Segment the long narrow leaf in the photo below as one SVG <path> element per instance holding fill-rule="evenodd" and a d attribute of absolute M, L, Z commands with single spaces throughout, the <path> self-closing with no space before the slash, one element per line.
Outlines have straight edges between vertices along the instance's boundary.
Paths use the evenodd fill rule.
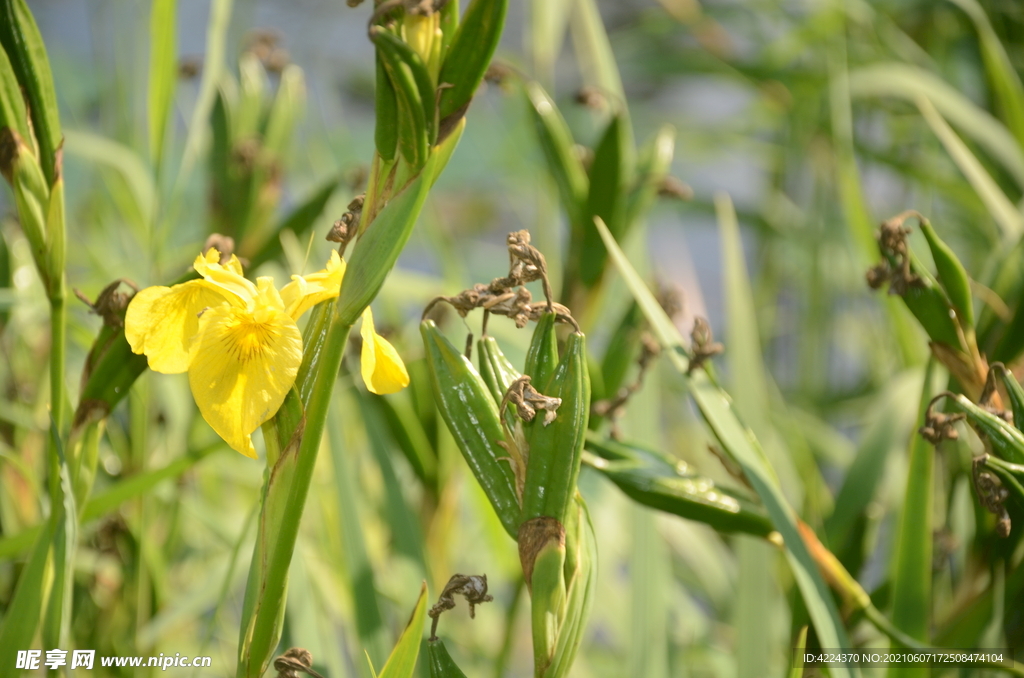
<path fill-rule="evenodd" d="M 973 103 L 965 96 L 930 72 L 923 69 L 898 63 L 886 62 L 859 68 L 850 72 L 849 77 L 850 94 L 855 97 L 881 96 L 894 97 L 913 102 L 922 96 L 928 99 L 943 116 L 964 133 L 972 137 L 989 154 L 1009 171 L 1020 187 L 1024 188 L 1024 149 L 1018 145 L 1013 135 L 996 118 Z"/>
<path fill-rule="evenodd" d="M 150 158 L 155 171 L 159 172 L 161 165 L 168 121 L 170 117 L 177 79 L 177 10 L 177 0 L 153 0 L 150 12 L 150 56 L 147 107 L 149 131 L 149 142 Z"/>
<path fill-rule="evenodd" d="M 1024 85 L 1021 80 L 982 6 L 975 0 L 950 0 L 964 11 L 975 25 L 978 35 L 982 56 L 992 89 L 1003 115 L 1004 120 L 1022 148 L 1024 148 Z"/>
<path fill-rule="evenodd" d="M 213 0 L 210 7 L 210 17 L 207 27 L 206 51 L 203 66 L 203 73 L 198 98 L 191 116 L 181 165 L 176 182 L 175 192 L 180 191 L 182 183 L 189 177 L 202 149 L 202 145 L 206 134 L 207 124 L 224 68 L 224 59 L 227 33 L 232 7 L 232 0 Z"/>
<path fill-rule="evenodd" d="M 849 648 L 848 639 L 832 597 L 797 529 L 795 513 L 781 492 L 776 475 L 765 457 L 760 445 L 747 427 L 740 422 L 729 397 L 701 370 L 688 375 L 689 359 L 679 333 L 616 243 L 604 225 L 598 222 L 598 226 L 613 261 L 651 324 L 652 329 L 673 365 L 684 378 L 686 387 L 708 425 L 725 450 L 739 464 L 750 483 L 761 498 L 776 528 L 783 537 L 787 558 L 815 628 L 821 647 Z M 851 674 L 846 667 L 832 667 L 833 675 L 844 678 Z"/>
<path fill-rule="evenodd" d="M 925 643 L 929 642 L 931 611 L 933 558 L 933 500 L 934 446 L 915 430 L 910 445 L 910 457 L 896 552 L 892 620 L 895 626 L 913 638 Z M 936 382 L 941 371 L 932 359 L 927 369 L 918 409 L 918 421 L 923 420 L 926 408 L 937 390 Z M 923 678 L 931 674 L 929 668 L 894 666 L 888 672 L 890 678 Z"/>
<path fill-rule="evenodd" d="M 1024 232 L 1024 216 L 1010 201 L 966 145 L 944 119 L 928 99 L 921 97 L 915 101 L 925 120 L 942 143 L 959 168 L 977 192 L 979 196 L 1001 229 L 1004 241 L 1015 242 Z"/>

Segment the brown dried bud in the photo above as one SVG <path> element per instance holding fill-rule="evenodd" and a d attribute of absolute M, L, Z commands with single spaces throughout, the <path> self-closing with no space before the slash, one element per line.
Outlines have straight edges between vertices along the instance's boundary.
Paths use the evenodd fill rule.
<path fill-rule="evenodd" d="M 220 255 L 219 264 L 224 265 L 229 261 L 235 249 L 235 242 L 232 237 L 223 235 L 216 233 L 212 233 L 207 239 L 202 249 L 204 255 L 211 249 L 215 249 Z"/>
<path fill-rule="evenodd" d="M 703 365 L 705 361 L 714 356 L 720 354 L 724 351 L 724 347 L 721 343 L 715 342 L 711 328 L 705 318 L 698 316 L 694 318 L 694 324 L 691 334 L 691 355 L 687 373 L 689 374 Z"/>
<path fill-rule="evenodd" d="M 178 78 L 186 80 L 191 80 L 198 76 L 202 68 L 202 61 L 200 57 L 196 56 L 187 56 L 180 59 L 178 66 Z"/>
<path fill-rule="evenodd" d="M 891 273 L 888 263 L 884 261 L 869 269 L 865 275 L 868 286 L 872 289 L 879 289 L 889 280 Z"/>
<path fill-rule="evenodd" d="M 998 477 L 984 469 L 989 455 L 983 455 L 973 460 L 972 469 L 975 489 L 978 495 L 980 504 L 997 517 L 996 531 L 999 536 L 1005 538 L 1009 536 L 1012 526 L 1010 517 L 1005 505 L 1010 493 Z"/>
<path fill-rule="evenodd" d="M 132 281 L 125 279 L 118 279 L 105 287 L 97 297 L 95 302 L 91 301 L 81 291 L 74 289 L 75 295 L 88 306 L 92 312 L 103 318 L 105 325 L 112 327 L 123 327 L 125 311 L 128 305 L 138 288 Z M 133 292 L 127 293 L 118 291 L 122 283 L 130 287 Z"/>
<path fill-rule="evenodd" d="M 500 87 L 504 87 L 515 74 L 514 68 L 505 63 L 497 60 L 491 62 L 486 71 L 483 79 L 488 83 Z"/>
<path fill-rule="evenodd" d="M 543 425 L 548 426 L 556 417 L 556 411 L 561 404 L 561 399 L 547 396 L 538 392 L 531 384 L 531 376 L 523 375 L 510 385 L 503 399 L 500 409 L 502 413 L 510 404 L 516 407 L 517 414 L 525 421 L 532 421 L 536 415 L 537 410 L 545 410 Z"/>
<path fill-rule="evenodd" d="M 936 446 L 944 440 L 959 440 L 959 434 L 953 423 L 965 419 L 964 413 L 949 414 L 938 412 L 934 409 L 937 403 L 949 394 L 943 393 L 932 399 L 925 411 L 925 420 L 918 432 L 929 442 Z"/>
<path fill-rule="evenodd" d="M 694 192 L 691 186 L 676 177 L 670 175 L 666 175 L 658 189 L 658 195 L 662 197 L 676 199 L 686 201 L 692 200 L 694 196 Z"/>
<path fill-rule="evenodd" d="M 593 86 L 584 86 L 576 93 L 575 98 L 576 103 L 583 105 L 593 110 L 600 111 L 604 110 L 607 105 L 607 99 L 603 92 L 600 88 Z"/>
<path fill-rule="evenodd" d="M 312 669 L 312 656 L 310 652 L 303 648 L 296 648 L 293 647 L 274 660 L 273 667 L 278 673 L 277 678 L 301 678 L 300 674 L 306 674 L 315 678 L 324 678 L 319 673 Z"/>
<path fill-rule="evenodd" d="M 590 148 L 581 144 L 574 144 L 572 150 L 583 166 L 589 171 L 592 165 L 594 158 L 594 151 Z"/>

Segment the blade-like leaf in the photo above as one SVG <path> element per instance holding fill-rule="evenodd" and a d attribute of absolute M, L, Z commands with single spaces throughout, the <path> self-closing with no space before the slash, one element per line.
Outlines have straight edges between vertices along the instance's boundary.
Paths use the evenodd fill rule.
<path fill-rule="evenodd" d="M 602 94 L 610 99 L 610 108 L 623 118 L 623 145 L 624 153 L 623 162 L 627 175 L 631 174 L 634 160 L 632 156 L 635 143 L 621 77 L 597 3 L 593 0 L 576 0 L 574 10 L 570 18 L 570 26 L 575 49 L 586 84 L 597 88 Z"/>
<path fill-rule="evenodd" d="M 934 446 L 915 431 L 912 436 L 906 486 L 898 536 L 893 584 L 893 624 L 914 639 L 927 643 L 930 635 L 933 559 L 933 528 Z M 926 409 L 937 389 L 937 381 L 941 373 L 934 360 L 930 360 L 926 373 L 917 414 L 917 422 L 924 419 Z M 888 672 L 889 678 L 923 678 L 931 674 L 930 668 L 894 666 Z"/>
<path fill-rule="evenodd" d="M 158 173 L 161 165 L 164 143 L 168 121 L 170 117 L 177 79 L 177 33 L 176 29 L 177 17 L 177 0 L 153 0 L 151 5 L 150 24 L 150 53 L 148 95 L 149 148 L 152 165 Z"/>
<path fill-rule="evenodd" d="M 35 545 L 19 579 L 10 603 L 6 608 L 2 626 L 0 626 L 0 664 L 10 671 L 16 664 L 17 651 L 30 648 L 33 638 L 36 634 L 47 603 L 54 576 L 53 552 L 52 548 L 53 524 L 49 520 L 37 534 Z"/>
<path fill-rule="evenodd" d="M 959 168 L 977 192 L 979 196 L 1001 229 L 1004 241 L 1014 242 L 1024 234 L 1024 216 L 1010 201 L 966 145 L 949 125 L 931 102 L 923 97 L 920 97 L 915 101 L 925 120 L 942 143 Z"/>
<path fill-rule="evenodd" d="M 1001 110 L 1004 121 L 1019 143 L 1024 148 L 1024 86 L 982 6 L 975 0 L 950 0 L 964 11 L 975 25 L 978 35 L 982 56 L 992 89 Z"/>
<path fill-rule="evenodd" d="M 210 8 L 210 16 L 207 26 L 206 48 L 203 65 L 203 72 L 198 97 L 191 116 L 181 164 L 176 182 L 176 192 L 180 190 L 183 182 L 189 177 L 200 154 L 206 133 L 207 124 L 224 68 L 224 59 L 226 39 L 232 8 L 232 0 L 212 0 Z"/>
<path fill-rule="evenodd" d="M 974 104 L 962 94 L 930 72 L 920 68 L 903 64 L 886 62 L 855 69 L 849 73 L 849 90 L 853 97 L 897 97 L 913 103 L 920 97 L 926 97 L 942 115 L 965 134 L 969 135 L 989 154 L 1007 169 L 1020 186 L 1024 189 L 1024 150 L 1006 128 L 994 117 Z"/>
<path fill-rule="evenodd" d="M 728 395 L 717 386 L 703 370 L 689 374 L 689 360 L 680 335 L 653 295 L 637 274 L 604 225 L 597 221 L 597 226 L 617 268 L 650 322 L 652 329 L 673 365 L 684 377 L 686 387 L 708 425 L 727 453 L 739 464 L 748 480 L 762 500 L 776 528 L 783 537 L 787 558 L 822 647 L 849 648 L 849 642 L 832 597 L 797 529 L 795 513 L 783 495 L 773 469 L 769 465 L 759 444 L 750 431 L 739 419 Z M 833 676 L 846 678 L 851 672 L 845 667 L 832 667 Z"/>

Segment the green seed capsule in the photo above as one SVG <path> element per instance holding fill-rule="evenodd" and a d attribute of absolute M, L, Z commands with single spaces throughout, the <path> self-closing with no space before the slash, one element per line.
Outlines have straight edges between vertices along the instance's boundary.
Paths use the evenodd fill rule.
<path fill-rule="evenodd" d="M 29 123 L 29 112 L 25 106 L 24 96 L 10 61 L 4 49 L 0 48 L 0 129 L 8 127 L 16 131 L 21 138 L 27 140 L 31 144 L 35 142 Z"/>
<path fill-rule="evenodd" d="M 950 301 L 942 289 L 936 284 L 923 276 L 920 286 L 913 286 L 902 295 L 905 304 L 919 322 L 931 339 L 955 347 L 960 347 L 960 338 L 955 325 L 950 315 Z"/>
<path fill-rule="evenodd" d="M 524 374 L 529 375 L 534 387 L 541 392 L 546 394 L 545 389 L 548 381 L 554 372 L 559 361 L 556 330 L 556 313 L 545 313 L 537 323 L 527 352 L 524 370 Z"/>
<path fill-rule="evenodd" d="M 747 499 L 715 485 L 714 481 L 694 473 L 683 463 L 650 450 L 612 440 L 603 439 L 591 433 L 586 440 L 586 449 L 597 457 L 588 457 L 588 463 L 614 482 L 624 493 L 638 503 L 691 520 L 702 522 L 722 532 L 740 532 L 765 537 L 775 529 L 763 508 Z"/>
<path fill-rule="evenodd" d="M 1009 398 L 1014 420 L 1015 427 L 1020 430 L 1024 430 L 1024 389 L 1009 370 L 1001 363 L 993 363 L 989 369 L 998 374 L 1002 381 L 1007 392 Z"/>
<path fill-rule="evenodd" d="M 8 57 L 25 99 L 25 108 L 31 117 L 31 126 L 36 142 L 26 139 L 28 145 L 38 148 L 38 160 L 48 184 L 52 184 L 56 179 L 58 172 L 56 156 L 63 140 L 53 80 L 46 49 L 37 25 L 25 0 L 7 0 L 0 4 L 0 44 Z M 19 124 L 15 129 L 23 129 Z"/>
<path fill-rule="evenodd" d="M 941 284 L 958 316 L 964 329 L 973 328 L 974 324 L 973 304 L 969 278 L 962 264 L 950 248 L 938 236 L 928 220 L 920 219 L 920 225 L 921 229 L 926 238 L 933 257 Z"/>
<path fill-rule="evenodd" d="M 481 376 L 491 393 L 497 405 L 500 405 L 510 385 L 522 376 L 503 354 L 494 337 L 487 335 L 477 341 L 477 350 Z"/>
<path fill-rule="evenodd" d="M 12 129 L 0 130 L 0 144 L 10 143 L 14 151 L 7 157 L 0 159 L 8 164 L 0 169 L 11 184 L 22 230 L 30 244 L 34 260 L 48 288 L 50 271 L 47 263 L 48 249 L 47 238 L 50 195 L 41 166 L 22 139 Z"/>
<path fill-rule="evenodd" d="M 439 84 L 451 84 L 440 92 L 440 117 L 442 121 L 451 116 L 461 117 L 468 106 L 488 67 L 501 36 L 509 0 L 473 0 L 467 8 L 453 37 L 440 72 Z"/>
<path fill-rule="evenodd" d="M 527 424 L 526 440 L 530 447 L 523 496 L 523 521 L 543 516 L 553 517 L 564 523 L 566 514 L 575 494 L 590 406 L 590 386 L 586 355 L 585 336 L 581 333 L 573 333 L 567 340 L 565 354 L 557 366 L 543 392 L 546 396 L 562 399 L 554 421 L 547 426 L 539 416 Z"/>
<path fill-rule="evenodd" d="M 398 112 L 396 95 L 394 87 L 387 73 L 381 56 L 377 53 L 376 60 L 376 79 L 375 102 L 376 121 L 375 128 L 375 143 L 378 154 L 386 161 L 390 161 L 394 159 L 397 147 Z"/>
<path fill-rule="evenodd" d="M 497 407 L 489 390 L 474 367 L 440 332 L 432 321 L 424 320 L 420 326 L 437 407 L 470 468 L 495 510 L 504 528 L 513 538 L 517 537 L 519 522 L 519 503 L 516 495 L 514 474 L 507 460 L 508 452 L 498 444 L 505 440 Z"/>
<path fill-rule="evenodd" d="M 450 656 L 443 642 L 440 638 L 436 638 L 427 641 L 427 650 L 429 669 L 431 678 L 466 678 L 465 674 L 455 663 Z"/>
<path fill-rule="evenodd" d="M 393 86 L 396 95 L 398 118 L 398 150 L 409 165 L 417 170 L 425 163 L 428 152 L 428 142 L 427 129 L 422 100 L 413 73 L 394 48 L 395 40 L 391 40 L 386 36 L 396 37 L 385 29 L 378 27 L 373 27 L 370 32 L 371 39 L 377 47 L 377 53 Z"/>
<path fill-rule="evenodd" d="M 946 393 L 947 401 L 957 410 L 965 414 L 968 421 L 976 431 L 990 442 L 993 452 L 1007 461 L 1018 464 L 1024 464 L 1024 433 L 1008 423 L 1000 417 L 977 405 L 961 394 Z"/>
<path fill-rule="evenodd" d="M 440 26 L 442 34 L 441 51 L 442 62 L 447 55 L 451 44 L 457 31 L 459 23 L 459 4 L 458 0 L 449 0 L 444 5 L 440 11 Z"/>
<path fill-rule="evenodd" d="M 374 42 L 383 53 L 386 66 L 407 69 L 415 85 L 422 109 L 422 114 L 425 125 L 428 146 L 434 144 L 437 126 L 435 104 L 435 87 L 427 68 L 420 55 L 409 45 L 393 33 L 384 30 L 374 32 Z"/>

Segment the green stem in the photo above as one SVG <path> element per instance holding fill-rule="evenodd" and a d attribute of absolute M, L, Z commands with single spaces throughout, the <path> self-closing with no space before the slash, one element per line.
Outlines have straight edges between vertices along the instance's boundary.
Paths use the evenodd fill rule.
<path fill-rule="evenodd" d="M 61 272 L 50 297 L 51 315 L 51 339 L 50 362 L 51 415 L 57 432 L 62 433 L 64 429 L 64 405 L 66 397 L 65 382 L 66 326 L 66 316 L 63 289 L 63 272 Z M 50 473 L 49 490 L 51 506 L 56 506 L 62 501 L 59 476 L 60 464 L 56 447 L 57 441 L 51 439 L 49 446 Z"/>
<path fill-rule="evenodd" d="M 277 463 L 268 471 L 259 526 L 259 532 L 246 594 L 247 606 L 251 605 L 242 634 L 237 676 L 248 678 L 257 678 L 265 672 L 279 639 L 281 617 L 286 599 L 287 577 L 327 417 L 329 405 L 351 327 L 332 311 L 335 305 L 331 304 L 330 324 L 315 350 L 307 350 L 307 356 L 316 356 L 304 363 L 299 376 L 299 391 L 305 406 L 304 429 L 297 444 L 293 442 L 283 449 Z"/>

